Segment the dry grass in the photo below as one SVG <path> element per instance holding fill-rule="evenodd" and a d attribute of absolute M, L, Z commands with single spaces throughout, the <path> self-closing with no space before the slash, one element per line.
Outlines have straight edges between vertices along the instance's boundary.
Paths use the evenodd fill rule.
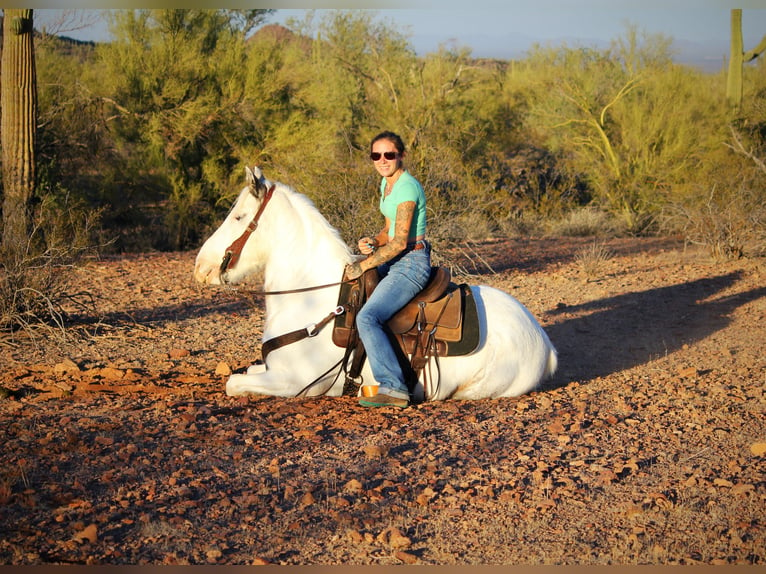
<path fill-rule="evenodd" d="M 580 248 L 575 255 L 575 260 L 586 281 L 593 281 L 602 276 L 606 263 L 612 259 L 614 255 L 612 251 L 602 242 L 594 241 L 587 246 Z"/>
<path fill-rule="evenodd" d="M 619 235 L 620 227 L 613 217 L 605 211 L 590 207 L 583 207 L 570 212 L 560 219 L 550 222 L 548 234 L 552 236 L 574 237 L 605 236 Z"/>

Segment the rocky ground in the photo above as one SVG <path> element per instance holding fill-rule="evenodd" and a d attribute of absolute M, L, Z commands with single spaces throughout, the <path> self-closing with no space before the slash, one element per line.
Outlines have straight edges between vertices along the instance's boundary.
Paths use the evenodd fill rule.
<path fill-rule="evenodd" d="M 130 255 L 91 262 L 78 271 L 72 289 L 87 306 L 73 307 L 68 341 L 55 332 L 6 336 L 0 342 L 0 564 L 379 564 L 766 564 L 766 357 L 766 267 L 764 260 L 712 261 L 704 252 L 668 239 L 566 239 L 494 241 L 466 246 L 445 255 L 473 282 L 490 283 L 514 295 L 536 315 L 559 351 L 560 372 L 539 391 L 514 399 L 428 403 L 402 410 L 360 408 L 354 397 L 299 399 L 265 397 L 229 398 L 223 391 L 227 373 L 245 368 L 260 356 L 261 298 L 192 284 L 193 253 Z"/>

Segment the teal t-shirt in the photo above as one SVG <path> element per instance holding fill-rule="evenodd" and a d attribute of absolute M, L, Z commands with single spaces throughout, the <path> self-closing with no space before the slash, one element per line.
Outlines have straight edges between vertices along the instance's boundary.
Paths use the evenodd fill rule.
<path fill-rule="evenodd" d="M 426 200 L 424 191 L 420 183 L 408 171 L 404 171 L 395 183 L 389 195 L 385 197 L 386 179 L 382 178 L 380 186 L 380 212 L 390 220 L 389 237 L 393 238 L 395 234 L 395 224 L 398 205 L 403 202 L 412 201 L 416 203 L 408 239 L 414 241 L 416 237 L 425 235 L 426 229 Z"/>

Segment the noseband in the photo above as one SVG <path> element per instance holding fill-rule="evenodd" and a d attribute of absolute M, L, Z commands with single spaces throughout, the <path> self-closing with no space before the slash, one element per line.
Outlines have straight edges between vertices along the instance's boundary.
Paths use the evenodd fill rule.
<path fill-rule="evenodd" d="M 258 210 L 249 224 L 240 237 L 235 240 L 225 251 L 219 270 L 220 277 L 222 276 L 235 266 L 247 241 L 252 233 L 257 229 L 260 218 L 266 206 L 272 197 L 275 187 L 274 183 L 265 193 L 261 204 Z"/>

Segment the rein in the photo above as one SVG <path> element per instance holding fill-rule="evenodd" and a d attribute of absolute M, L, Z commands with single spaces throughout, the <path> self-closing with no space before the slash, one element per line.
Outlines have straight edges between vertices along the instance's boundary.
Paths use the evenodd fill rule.
<path fill-rule="evenodd" d="M 245 290 L 237 288 L 233 288 L 234 290 L 252 295 L 258 295 L 265 296 L 290 294 L 299 293 L 339 286 L 356 280 L 346 280 L 343 281 L 319 285 L 307 287 L 291 289 L 289 290 L 267 291 L 263 291 Z"/>

